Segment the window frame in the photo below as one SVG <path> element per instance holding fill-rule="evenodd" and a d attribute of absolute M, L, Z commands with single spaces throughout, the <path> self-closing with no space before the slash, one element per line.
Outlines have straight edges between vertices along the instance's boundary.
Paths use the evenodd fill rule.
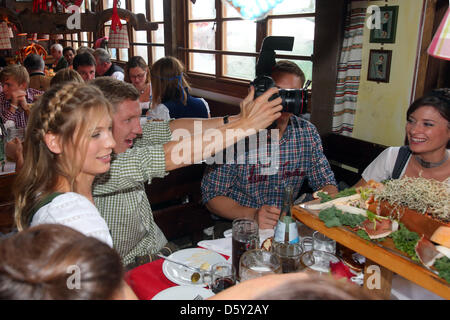
<path fill-rule="evenodd" d="M 223 17 L 223 7 L 225 4 L 220 0 L 215 0 L 216 17 L 207 19 L 189 19 L 189 10 L 190 0 L 181 1 L 182 10 L 177 10 L 182 17 L 178 17 L 178 21 L 183 28 L 183 33 L 177 44 L 178 56 L 185 65 L 186 69 L 191 85 L 197 88 L 238 97 L 242 97 L 246 95 L 248 91 L 248 87 L 251 81 L 245 79 L 241 79 L 230 77 L 223 75 L 223 56 L 228 55 L 252 57 L 258 58 L 262 42 L 269 32 L 270 22 L 277 19 L 297 18 L 316 17 L 316 12 L 312 13 L 287 14 L 277 15 L 269 15 L 264 19 L 256 22 L 256 46 L 257 52 L 223 51 L 223 22 L 244 20 L 240 17 Z M 199 22 L 211 22 L 215 23 L 215 50 L 195 49 L 189 48 L 189 24 Z M 215 74 L 210 74 L 193 71 L 190 71 L 191 62 L 190 57 L 190 53 L 201 53 L 214 54 L 216 58 Z M 309 56 L 286 54 L 276 54 L 276 59 L 287 59 L 295 61 L 308 61 L 313 62 L 313 55 Z"/>

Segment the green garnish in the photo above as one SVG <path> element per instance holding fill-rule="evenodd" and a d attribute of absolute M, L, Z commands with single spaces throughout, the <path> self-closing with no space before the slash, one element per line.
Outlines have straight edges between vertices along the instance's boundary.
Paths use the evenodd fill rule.
<path fill-rule="evenodd" d="M 348 188 L 339 192 L 333 197 L 323 192 L 318 192 L 317 194 L 321 199 L 321 203 L 327 202 L 338 198 L 350 196 L 356 194 L 356 189 L 354 188 Z"/>
<path fill-rule="evenodd" d="M 443 278 L 445 280 L 449 283 L 450 283 L 450 259 L 447 257 L 442 257 L 444 258 L 437 259 L 434 264 L 434 267 L 438 270 L 439 274 L 439 277 Z"/>
<path fill-rule="evenodd" d="M 319 219 L 323 221 L 327 227 L 333 227 L 345 225 L 354 228 L 362 223 L 366 219 L 364 216 L 360 215 L 343 212 L 339 210 L 334 206 L 330 207 L 319 212 Z"/>
<path fill-rule="evenodd" d="M 415 232 L 410 231 L 401 223 L 399 223 L 399 229 L 391 234 L 395 247 L 401 251 L 405 253 L 414 261 L 419 262 L 419 258 L 417 256 L 415 251 L 415 247 L 420 238 L 419 234 Z"/>

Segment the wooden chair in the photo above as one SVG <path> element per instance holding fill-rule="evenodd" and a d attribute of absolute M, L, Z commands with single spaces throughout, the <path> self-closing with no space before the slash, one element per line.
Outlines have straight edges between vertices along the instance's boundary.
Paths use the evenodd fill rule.
<path fill-rule="evenodd" d="M 386 146 L 361 140 L 359 139 L 332 133 L 322 136 L 322 142 L 324 153 L 327 158 L 334 173 L 337 182 L 345 182 L 348 186 L 352 186 L 361 179 L 361 174 L 365 169 L 386 147 Z"/>
<path fill-rule="evenodd" d="M 151 205 L 155 221 L 161 229 L 169 241 L 187 236 L 191 238 L 193 243 L 203 239 L 203 229 L 213 225 L 209 212 L 201 203 L 201 193 L 200 186 L 206 164 L 196 164 L 171 171 L 166 177 L 153 179 L 150 185 L 146 184 L 146 192 Z"/>

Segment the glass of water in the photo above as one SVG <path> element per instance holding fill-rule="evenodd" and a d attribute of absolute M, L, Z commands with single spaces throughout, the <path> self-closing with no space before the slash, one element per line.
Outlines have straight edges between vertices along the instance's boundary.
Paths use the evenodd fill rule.
<path fill-rule="evenodd" d="M 315 231 L 312 236 L 313 242 L 313 250 L 318 250 L 330 253 L 335 254 L 336 250 L 336 242 L 322 234 L 317 231 Z"/>
<path fill-rule="evenodd" d="M 245 252 L 241 257 L 240 260 L 239 274 L 241 282 L 247 280 L 256 278 L 269 274 L 283 273 L 282 272 L 281 264 L 279 259 L 276 255 L 271 252 L 261 249 L 254 249 Z"/>

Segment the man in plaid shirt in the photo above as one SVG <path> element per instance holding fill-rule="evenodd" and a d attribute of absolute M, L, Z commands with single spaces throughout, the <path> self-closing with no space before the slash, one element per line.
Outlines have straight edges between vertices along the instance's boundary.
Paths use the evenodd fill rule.
<path fill-rule="evenodd" d="M 279 140 L 273 144 L 267 143 L 266 148 L 256 148 L 246 151 L 244 161 L 239 161 L 239 155 L 234 164 L 213 165 L 208 168 L 202 180 L 202 200 L 210 211 L 229 220 L 244 217 L 257 220 L 260 228 L 265 229 L 274 228 L 278 220 L 283 197 L 284 187 L 290 184 L 297 192 L 301 188 L 303 181 L 307 176 L 311 188 L 315 190 L 321 189 L 331 194 L 337 193 L 336 182 L 332 171 L 322 149 L 321 140 L 316 128 L 309 122 L 290 113 L 282 112 L 282 116 L 278 119 L 276 128 L 279 129 Z M 295 63 L 288 61 L 279 61 L 275 66 L 272 72 L 272 77 L 279 88 L 287 89 L 291 88 L 302 89 L 305 78 L 303 72 Z"/>
<path fill-rule="evenodd" d="M 29 105 L 33 103 L 37 98 L 38 96 L 43 94 L 43 92 L 32 88 L 27 88 L 30 80 L 27 70 L 23 66 L 17 65 L 9 65 L 1 71 L 1 80 L 3 87 L 3 92 L 0 93 L 0 112 L 3 123 L 9 120 L 14 121 L 16 128 L 26 128 L 28 118 L 28 114 L 30 110 Z"/>
<path fill-rule="evenodd" d="M 269 97 L 278 91 L 274 89 L 253 101 L 253 90 L 242 104 L 246 112 L 229 118 L 229 123 L 224 125 L 224 118 L 196 119 L 178 119 L 171 121 L 150 121 L 141 128 L 140 121 L 141 110 L 138 101 L 140 94 L 133 85 L 110 77 L 101 77 L 89 82 L 101 89 L 105 96 L 113 106 L 113 135 L 116 142 L 109 172 L 96 177 L 93 186 L 93 196 L 95 204 L 109 226 L 114 246 L 129 269 L 157 258 L 156 253 L 160 251 L 168 255 L 173 248 L 167 247 L 167 240 L 161 230 L 155 223 L 149 202 L 145 192 L 144 182 L 150 182 L 153 177 L 164 177 L 170 171 L 190 164 L 185 162 L 177 162 L 172 152 L 177 149 L 189 148 L 191 160 L 203 155 L 202 151 L 191 146 L 205 145 L 203 132 L 214 127 L 225 137 L 225 130 L 230 128 L 241 129 L 239 139 L 247 135 L 250 128 L 261 129 L 266 127 L 279 116 L 281 98 L 267 103 Z M 171 141 L 172 131 L 183 129 L 185 139 L 178 141 Z M 195 128 L 194 121 L 201 121 L 203 133 L 191 136 Z M 232 141 L 222 141 L 213 142 L 218 149 L 231 145 Z"/>

